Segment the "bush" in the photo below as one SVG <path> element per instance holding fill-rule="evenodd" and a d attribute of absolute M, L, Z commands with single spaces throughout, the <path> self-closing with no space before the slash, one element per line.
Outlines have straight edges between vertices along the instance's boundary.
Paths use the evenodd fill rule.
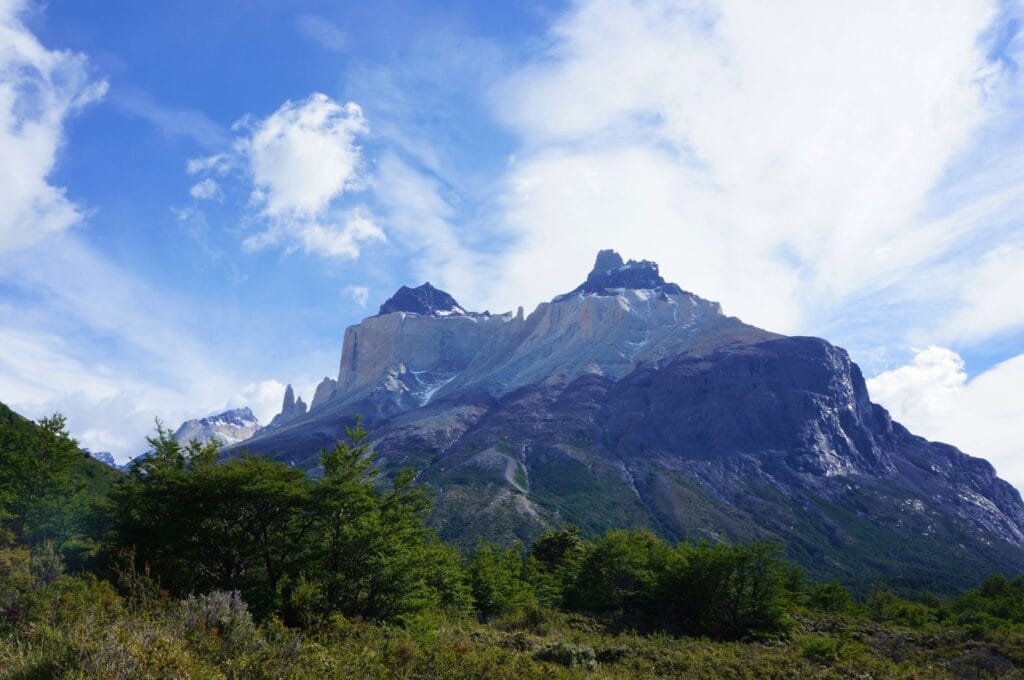
<path fill-rule="evenodd" d="M 807 596 L 807 604 L 809 608 L 828 613 L 844 613 L 850 611 L 854 605 L 853 599 L 849 592 L 836 580 L 815 584 L 809 590 Z"/>
<path fill-rule="evenodd" d="M 583 560 L 569 597 L 574 608 L 598 614 L 616 614 L 635 619 L 654 614 L 659 606 L 659 582 L 667 571 L 673 558 L 672 549 L 661 539 L 647 531 L 620 531 L 608 532 L 599 539 Z"/>
<path fill-rule="evenodd" d="M 792 623 L 789 613 L 793 606 L 792 595 L 786 590 L 787 578 L 786 563 L 780 559 L 781 549 L 765 544 L 736 545 L 694 545 L 680 544 L 676 549 L 672 568 L 666 575 L 663 590 L 670 620 L 687 632 L 725 639 L 748 637 L 769 637 L 786 631 Z"/>
<path fill-rule="evenodd" d="M 535 659 L 555 663 L 570 668 L 580 668 L 591 670 L 597 668 L 597 656 L 593 648 L 587 645 L 566 643 L 561 641 L 545 647 L 534 654 Z"/>

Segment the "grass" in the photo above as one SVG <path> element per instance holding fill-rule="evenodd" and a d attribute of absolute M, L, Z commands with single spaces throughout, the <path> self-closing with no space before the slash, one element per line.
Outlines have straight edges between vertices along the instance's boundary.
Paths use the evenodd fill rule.
<path fill-rule="evenodd" d="M 795 630 L 784 638 L 758 642 L 715 642 L 703 639 L 615 630 L 589 617 L 533 608 L 483 624 L 468 616 L 421 615 L 397 625 L 351 620 L 336 615 L 302 629 L 288 628 L 276 619 L 256 624 L 239 598 L 227 592 L 178 600 L 152 595 L 132 599 L 119 594 L 111 584 L 89 576 L 62 576 L 25 592 L 15 606 L 0 613 L 0 678 L 447 678 L 603 678 L 1016 678 L 1024 658 L 1024 630 L 1011 626 L 978 630 L 935 623 L 912 627 L 878 623 L 855 615 L 828 615 L 800 610 Z"/>

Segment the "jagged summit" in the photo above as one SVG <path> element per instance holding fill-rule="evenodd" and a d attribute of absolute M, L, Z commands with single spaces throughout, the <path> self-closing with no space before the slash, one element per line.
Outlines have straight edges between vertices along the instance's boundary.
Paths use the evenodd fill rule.
<path fill-rule="evenodd" d="M 215 415 L 208 416 L 196 421 L 201 425 L 205 425 L 228 424 L 232 425 L 245 426 L 257 421 L 256 417 L 249 407 L 240 407 L 242 408 L 231 409 Z"/>
<path fill-rule="evenodd" d="M 593 270 L 589 274 L 586 281 L 571 292 L 555 297 L 555 301 L 578 295 L 592 294 L 601 296 L 617 294 L 621 289 L 653 290 L 670 295 L 678 295 L 684 292 L 679 286 L 673 283 L 668 283 L 661 277 L 657 263 L 647 260 L 631 260 L 624 262 L 621 256 L 613 249 L 599 250 Z"/>
<path fill-rule="evenodd" d="M 185 444 L 195 438 L 203 443 L 215 439 L 226 445 L 235 444 L 246 440 L 253 436 L 260 427 L 259 421 L 248 407 L 242 407 L 225 411 L 217 414 L 198 419 L 194 419 L 183 422 L 176 431 L 174 436 L 180 443 Z"/>
<path fill-rule="evenodd" d="M 450 294 L 433 286 L 428 281 L 416 288 L 402 287 L 379 308 L 378 316 L 398 312 L 414 313 L 426 316 L 432 315 L 443 316 L 454 314 L 462 315 L 467 313 Z"/>
<path fill-rule="evenodd" d="M 301 397 L 295 398 L 293 387 L 289 384 L 286 388 L 283 399 L 281 412 L 272 419 L 267 428 L 274 428 L 296 419 L 304 415 L 307 411 L 307 407 Z"/>

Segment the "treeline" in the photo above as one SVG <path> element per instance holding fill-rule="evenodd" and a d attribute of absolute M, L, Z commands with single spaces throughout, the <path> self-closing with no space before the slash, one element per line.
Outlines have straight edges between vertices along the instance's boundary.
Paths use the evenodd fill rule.
<path fill-rule="evenodd" d="M 149 441 L 153 450 L 105 492 L 90 488 L 71 472 L 83 456 L 64 429 L 62 418 L 53 418 L 31 427 L 12 419 L 0 420 L 0 541 L 7 547 L 0 561 L 55 560 L 121 583 L 135 583 L 180 599 L 217 592 L 237 592 L 259 621 L 278 619 L 290 626 L 315 627 L 335 617 L 403 623 L 422 613 L 440 611 L 453 616 L 542 618 L 550 610 L 588 615 L 614 627 L 725 639 L 766 638 L 786 634 L 800 610 L 856 615 L 913 626 L 946 623 L 987 627 L 999 622 L 1024 623 L 1024 580 L 994 577 L 957 600 L 909 602 L 880 586 L 860 604 L 838 582 L 807 584 L 799 567 L 783 560 L 778 546 L 669 543 L 647 531 L 613 531 L 590 541 L 570 527 L 542 534 L 528 549 L 482 543 L 465 555 L 440 541 L 423 520 L 431 502 L 410 471 L 398 472 L 386 485 L 378 478 L 366 431 L 358 421 L 333 449 L 321 452 L 322 476 L 316 479 L 295 468 L 251 455 L 219 462 L 216 444 L 180 444 L 161 426 Z M 16 594 L 0 600 L 0 616 L 16 616 Z M 32 552 L 16 552 L 18 546 L 36 546 Z"/>
<path fill-rule="evenodd" d="M 778 548 L 759 544 L 745 546 L 669 544 L 647 531 L 615 531 L 588 543 L 572 527 L 542 535 L 528 551 L 483 543 L 464 557 L 440 541 L 423 521 L 430 503 L 423 489 L 413 484 L 414 472 L 401 470 L 387 486 L 379 483 L 365 429 L 358 422 L 333 449 L 321 452 L 322 476 L 317 480 L 295 468 L 249 455 L 218 463 L 214 444 L 182 446 L 162 427 L 150 441 L 154 453 L 140 461 L 113 493 L 114 519 L 109 540 L 113 549 L 147 567 L 161 586 L 180 596 L 217 590 L 240 591 L 258 617 L 275 615 L 294 625 L 323 620 L 332 615 L 396 621 L 426 609 L 476 613 L 485 618 L 541 607 L 583 612 L 646 628 L 659 628 L 723 638 L 773 634 L 786 629 L 793 590 L 800 585 L 793 567 L 781 560 Z"/>

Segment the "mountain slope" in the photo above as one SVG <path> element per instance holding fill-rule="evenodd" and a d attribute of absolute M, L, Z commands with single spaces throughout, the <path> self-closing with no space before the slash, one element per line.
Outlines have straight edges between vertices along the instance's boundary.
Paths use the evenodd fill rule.
<path fill-rule="evenodd" d="M 412 466 L 436 493 L 432 520 L 444 537 L 468 545 L 479 537 L 529 541 L 545 528 L 573 522 L 590 534 L 616 527 L 645 526 L 673 539 L 777 540 L 816 577 L 838 576 L 861 588 L 882 576 L 907 589 L 947 590 L 971 584 L 983 573 L 1024 569 L 1024 506 L 1017 491 L 997 477 L 987 462 L 912 435 L 870 400 L 861 373 L 845 352 L 821 339 L 779 336 L 723 315 L 719 306 L 664 281 L 651 261 L 624 261 L 612 251 L 602 251 L 585 284 L 540 306 L 531 314 L 437 314 L 435 308 L 383 310 L 346 331 L 338 378 L 308 413 L 253 438 L 244 446 L 317 472 L 317 452 L 333 443 L 357 414 L 367 417 L 385 470 Z"/>

